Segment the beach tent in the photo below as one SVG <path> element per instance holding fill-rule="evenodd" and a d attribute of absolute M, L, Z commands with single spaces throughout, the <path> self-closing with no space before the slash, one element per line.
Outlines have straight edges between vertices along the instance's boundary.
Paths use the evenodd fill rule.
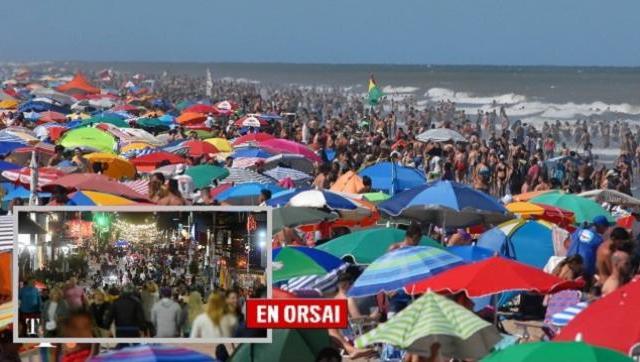
<path fill-rule="evenodd" d="M 100 93 L 100 89 L 95 87 L 89 83 L 87 79 L 82 73 L 78 72 L 74 76 L 70 81 L 57 87 L 57 90 L 61 92 L 73 94 L 95 94 Z"/>

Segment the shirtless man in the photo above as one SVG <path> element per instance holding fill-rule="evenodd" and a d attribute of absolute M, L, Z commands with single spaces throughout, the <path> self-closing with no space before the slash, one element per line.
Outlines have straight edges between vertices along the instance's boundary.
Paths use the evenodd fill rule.
<path fill-rule="evenodd" d="M 602 287 L 602 295 L 604 296 L 612 292 L 629 281 L 630 277 L 630 263 L 631 259 L 630 254 L 622 250 L 618 250 L 613 253 L 611 257 L 612 270 L 611 275 L 607 278 Z"/>

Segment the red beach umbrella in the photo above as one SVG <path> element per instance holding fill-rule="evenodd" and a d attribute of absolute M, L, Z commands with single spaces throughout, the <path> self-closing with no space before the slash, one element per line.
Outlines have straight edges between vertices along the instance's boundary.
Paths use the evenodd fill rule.
<path fill-rule="evenodd" d="M 592 303 L 585 309 L 574 317 L 560 332 L 553 341 L 575 341 L 578 337 L 585 343 L 616 350 L 629 355 L 633 352 L 638 353 L 640 348 L 640 300 L 640 276 L 606 296 Z"/>
<path fill-rule="evenodd" d="M 254 115 L 247 115 L 242 117 L 235 121 L 235 126 L 240 127 L 253 127 L 257 128 L 267 126 L 269 123 L 265 120 L 258 117 Z"/>
<path fill-rule="evenodd" d="M 411 294 L 421 294 L 428 291 L 456 293 L 463 292 L 470 298 L 487 296 L 508 291 L 528 291 L 543 294 L 553 293 L 567 289 L 580 289 L 584 283 L 564 280 L 555 276 L 546 273 L 541 270 L 510 259 L 496 256 L 477 262 L 456 267 L 439 274 L 405 286 L 405 290 Z"/>
<path fill-rule="evenodd" d="M 115 180 L 104 175 L 98 174 L 83 173 L 81 174 L 71 174 L 61 177 L 50 183 L 43 185 L 43 190 L 50 190 L 56 186 L 60 186 L 70 190 L 86 190 L 102 192 L 120 196 L 133 200 L 147 200 L 147 197 L 135 191 L 129 187 Z"/>
<path fill-rule="evenodd" d="M 264 148 L 273 153 L 286 153 L 299 154 L 305 157 L 314 162 L 322 162 L 321 158 L 313 151 L 305 145 L 292 141 L 284 139 L 270 139 L 259 143 L 260 147 Z"/>
<path fill-rule="evenodd" d="M 276 138 L 272 135 L 267 133 L 261 132 L 257 132 L 259 133 L 255 133 L 247 134 L 238 138 L 233 141 L 233 145 L 235 146 L 247 143 L 257 143 Z"/>
<path fill-rule="evenodd" d="M 184 109 L 183 112 L 198 113 L 206 114 L 210 113 L 214 114 L 218 114 L 218 110 L 214 107 L 210 105 L 202 104 L 194 104 Z"/>
<path fill-rule="evenodd" d="M 185 159 L 175 154 L 164 151 L 160 151 L 134 158 L 130 161 L 140 170 L 143 168 L 150 168 L 154 169 L 164 163 L 167 164 L 175 164 L 186 163 Z"/>
<path fill-rule="evenodd" d="M 66 121 L 66 115 L 63 114 L 58 112 L 51 111 L 41 112 L 40 114 L 37 121 L 38 124 L 53 122 L 62 122 Z"/>
<path fill-rule="evenodd" d="M 272 292 L 273 298 L 274 299 L 294 299 L 298 298 L 296 295 L 290 292 L 283 290 L 279 288 L 274 288 Z"/>
<path fill-rule="evenodd" d="M 52 167 L 43 167 L 38 169 L 38 188 L 41 188 L 45 185 L 56 180 L 61 177 L 62 177 L 68 174 L 62 170 L 58 168 Z M 30 184 L 31 176 L 31 170 L 28 166 L 18 170 L 9 170 L 2 172 L 2 176 L 11 181 L 17 183 L 27 186 L 31 185 Z"/>
<path fill-rule="evenodd" d="M 184 147 L 188 147 L 188 155 L 195 157 L 200 157 L 206 154 L 212 154 L 220 152 L 216 147 L 209 143 L 204 141 L 198 140 L 191 140 L 185 142 L 182 144 Z"/>

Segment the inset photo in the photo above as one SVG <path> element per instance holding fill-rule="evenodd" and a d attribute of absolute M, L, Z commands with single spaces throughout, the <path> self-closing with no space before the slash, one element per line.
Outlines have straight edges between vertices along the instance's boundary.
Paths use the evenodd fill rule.
<path fill-rule="evenodd" d="M 14 339 L 20 342 L 60 342 L 84 338 L 116 343 L 148 341 L 153 342 L 270 342 L 267 331 L 246 328 L 244 305 L 247 298 L 268 298 L 271 236 L 268 208 L 208 207 L 43 207 L 19 208 L 16 214 L 17 232 L 14 248 Z"/>

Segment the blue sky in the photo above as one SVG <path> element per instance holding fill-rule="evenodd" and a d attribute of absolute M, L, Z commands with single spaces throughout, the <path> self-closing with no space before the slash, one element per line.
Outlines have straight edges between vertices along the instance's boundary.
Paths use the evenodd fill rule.
<path fill-rule="evenodd" d="M 0 44 L 0 60 L 97 60 L 146 61 L 356 63 L 570 65 L 605 65 L 640 66 L 640 0 L 395 0 L 319 0 L 179 0 L 15 0 L 3 2 L 0 18 L 3 34 Z"/>

